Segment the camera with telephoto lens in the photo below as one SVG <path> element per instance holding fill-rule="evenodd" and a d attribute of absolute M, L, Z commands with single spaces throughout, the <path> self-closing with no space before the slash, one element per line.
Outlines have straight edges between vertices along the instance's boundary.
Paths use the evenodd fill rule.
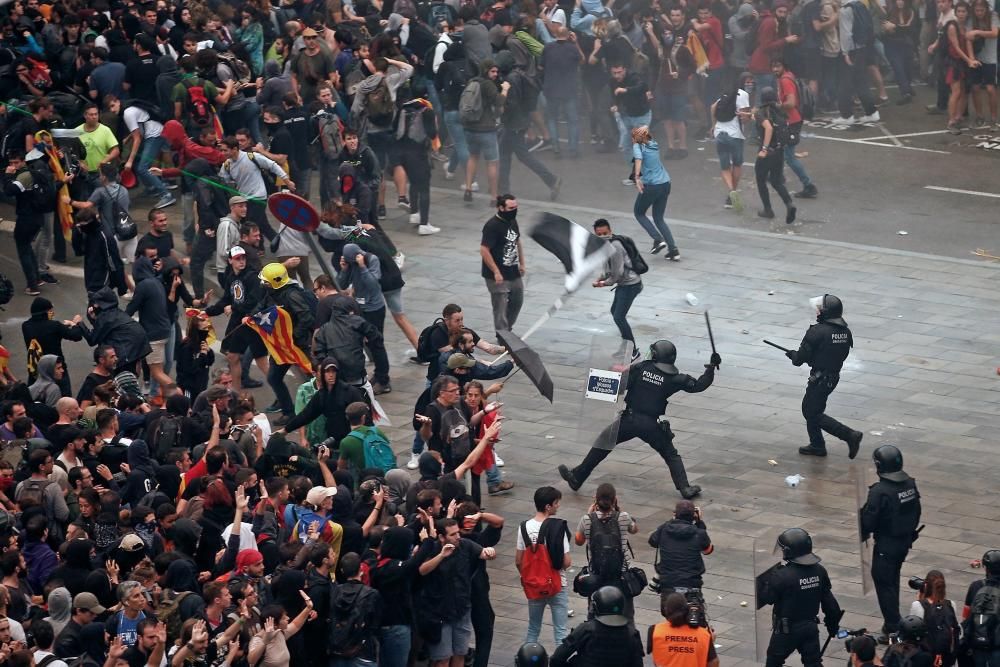
<path fill-rule="evenodd" d="M 649 590 L 657 594 L 661 594 L 661 583 L 658 577 L 654 575 L 651 580 L 647 586 Z"/>
<path fill-rule="evenodd" d="M 908 579 L 908 587 L 913 590 L 920 591 L 924 591 L 926 586 L 926 580 L 919 577 L 913 576 Z"/>
<path fill-rule="evenodd" d="M 332 452 L 336 449 L 339 449 L 339 447 L 335 447 L 339 441 L 337 437 L 329 437 L 318 443 L 312 445 L 312 450 L 318 451 L 322 447 L 326 447 L 328 451 Z"/>

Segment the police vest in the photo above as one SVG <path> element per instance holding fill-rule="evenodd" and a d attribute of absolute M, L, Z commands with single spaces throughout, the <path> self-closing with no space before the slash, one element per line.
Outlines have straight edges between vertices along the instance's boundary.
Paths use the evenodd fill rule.
<path fill-rule="evenodd" d="M 888 502 L 885 513 L 880 513 L 878 534 L 901 538 L 910 538 L 918 526 L 921 514 L 920 495 L 912 478 L 904 482 L 898 483 L 883 480 L 879 482 L 880 490 Z"/>
<path fill-rule="evenodd" d="M 686 624 L 676 627 L 672 626 L 669 622 L 663 622 L 654 626 L 652 634 L 651 651 L 655 667 L 704 667 L 707 663 L 711 639 L 711 635 L 707 629 L 702 627 L 692 628 Z"/>

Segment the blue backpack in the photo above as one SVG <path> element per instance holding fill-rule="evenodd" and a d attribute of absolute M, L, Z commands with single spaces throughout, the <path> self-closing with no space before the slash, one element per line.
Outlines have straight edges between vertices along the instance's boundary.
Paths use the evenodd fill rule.
<path fill-rule="evenodd" d="M 366 427 L 365 431 L 353 430 L 348 434 L 362 441 L 363 447 L 365 464 L 365 468 L 378 468 L 384 473 L 396 468 L 396 457 L 385 437 L 374 427 Z"/>

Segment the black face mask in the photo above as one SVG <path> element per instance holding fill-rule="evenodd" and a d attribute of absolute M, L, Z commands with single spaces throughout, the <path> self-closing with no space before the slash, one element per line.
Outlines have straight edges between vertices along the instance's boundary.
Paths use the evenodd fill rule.
<path fill-rule="evenodd" d="M 512 222 L 516 220 L 517 214 L 517 209 L 509 211 L 498 211 L 498 217 L 507 222 Z"/>
<path fill-rule="evenodd" d="M 273 134 L 282 126 L 282 122 L 275 122 L 271 123 L 263 123 L 268 133 Z"/>

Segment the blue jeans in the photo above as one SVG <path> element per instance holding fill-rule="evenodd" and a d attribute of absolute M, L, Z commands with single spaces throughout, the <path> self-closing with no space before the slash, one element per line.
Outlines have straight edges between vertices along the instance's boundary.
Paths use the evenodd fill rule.
<path fill-rule="evenodd" d="M 633 212 L 637 221 L 654 241 L 666 241 L 670 250 L 676 249 L 676 245 L 669 228 L 664 221 L 664 215 L 671 188 L 671 182 L 652 185 L 644 184 L 643 192 L 639 193 L 635 201 Z M 646 211 L 652 207 L 653 222 L 646 215 Z"/>
<path fill-rule="evenodd" d="M 805 188 L 809 187 L 812 183 L 810 178 L 801 162 L 795 155 L 796 146 L 786 145 L 783 150 L 786 164 L 795 174 Z M 795 134 L 799 134 L 799 130 L 795 130 Z M 799 125 L 801 129 L 801 122 Z"/>
<path fill-rule="evenodd" d="M 490 468 L 486 470 L 487 485 L 492 486 L 499 485 L 502 481 L 502 476 L 497 465 L 494 463 Z"/>
<path fill-rule="evenodd" d="M 901 94 L 907 96 L 913 95 L 912 82 L 912 65 L 913 49 L 908 40 L 897 40 L 893 39 L 884 41 L 885 54 L 891 66 Z"/>
<path fill-rule="evenodd" d="M 288 364 L 276 364 L 272 358 L 267 375 L 267 382 L 274 393 L 277 402 L 281 408 L 282 414 L 289 417 L 295 414 L 294 404 L 289 391 L 284 382 L 284 378 L 291 366 Z"/>
<path fill-rule="evenodd" d="M 379 642 L 379 667 L 406 667 L 411 646 L 411 628 L 405 625 L 383 626 L 380 631 Z"/>
<path fill-rule="evenodd" d="M 158 197 L 162 197 L 168 194 L 168 190 L 164 181 L 160 178 L 151 174 L 149 169 L 167 144 L 163 136 L 153 138 L 143 139 L 138 159 L 134 164 L 134 172 L 137 178 L 146 188 Z"/>
<path fill-rule="evenodd" d="M 627 319 L 628 312 L 631 307 L 634 300 L 641 292 L 643 288 L 642 281 L 632 285 L 617 285 L 614 292 L 614 296 L 611 308 L 611 315 L 623 339 L 630 342 L 635 343 L 633 333 Z"/>
<path fill-rule="evenodd" d="M 455 172 L 458 167 L 464 168 L 469 158 L 469 152 L 466 140 L 465 132 L 459 120 L 459 111 L 444 111 L 444 122 L 449 135 L 453 142 L 453 151 L 448 166 L 448 172 Z"/>
<path fill-rule="evenodd" d="M 546 605 L 551 606 L 551 612 L 555 644 L 560 645 L 567 635 L 568 599 L 567 591 L 564 585 L 562 590 L 552 597 L 533 600 L 528 600 L 529 621 L 525 643 L 537 642 L 540 635 L 544 612 Z"/>
<path fill-rule="evenodd" d="M 1000 650 L 973 650 L 972 654 L 974 659 L 975 667 L 1000 667 Z"/>
<path fill-rule="evenodd" d="M 547 125 L 556 151 L 559 152 L 559 135 L 557 123 L 561 112 L 565 114 L 568 127 L 568 149 L 571 154 L 578 154 L 580 130 L 577 100 L 570 98 L 559 98 L 551 97 L 547 98 L 546 119 Z"/>

